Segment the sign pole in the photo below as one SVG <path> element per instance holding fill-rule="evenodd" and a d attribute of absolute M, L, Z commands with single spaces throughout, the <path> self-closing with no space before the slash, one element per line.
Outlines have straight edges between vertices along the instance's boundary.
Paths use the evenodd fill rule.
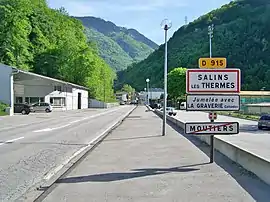
<path fill-rule="evenodd" d="M 213 163 L 214 161 L 214 135 L 211 135 L 210 138 L 210 163 Z M 212 119 L 211 122 L 212 123 L 215 121 Z"/>

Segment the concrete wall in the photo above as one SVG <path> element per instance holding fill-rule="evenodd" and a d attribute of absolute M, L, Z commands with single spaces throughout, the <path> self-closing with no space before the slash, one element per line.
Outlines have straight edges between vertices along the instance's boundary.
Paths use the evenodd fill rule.
<path fill-rule="evenodd" d="M 11 76 L 12 72 L 12 68 L 8 66 L 1 64 L 0 65 L 0 102 L 2 102 L 6 104 L 11 105 L 11 94 L 12 90 L 11 83 L 12 78 Z"/>
<path fill-rule="evenodd" d="M 245 112 L 249 114 L 257 114 L 266 113 L 270 113 L 270 106 L 247 106 Z"/>
<path fill-rule="evenodd" d="M 93 99 L 89 99 L 89 106 L 88 104 L 89 108 L 105 108 L 106 107 L 106 103 Z"/>
<path fill-rule="evenodd" d="M 119 106 L 119 103 L 118 102 L 114 103 L 106 103 L 93 99 L 89 99 L 89 108 L 111 108 L 117 106 Z"/>

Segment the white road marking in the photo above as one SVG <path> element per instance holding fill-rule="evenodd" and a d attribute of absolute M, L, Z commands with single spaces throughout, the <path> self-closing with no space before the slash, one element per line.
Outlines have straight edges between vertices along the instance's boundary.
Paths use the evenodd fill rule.
<path fill-rule="evenodd" d="M 16 141 L 24 138 L 25 137 L 18 137 L 20 138 L 16 138 L 14 139 L 8 140 L 2 143 L 0 143 L 0 146 L 3 145 L 7 143 L 12 143 Z"/>
<path fill-rule="evenodd" d="M 56 130 L 67 127 L 75 123 L 76 123 L 89 119 L 95 118 L 101 116 L 105 114 L 111 113 L 118 110 L 122 109 L 123 108 L 118 108 L 110 111 L 108 111 L 101 113 L 97 114 L 87 117 L 77 120 L 73 121 L 68 124 L 61 126 L 53 128 L 47 128 L 39 130 L 32 131 L 35 133 L 46 132 Z"/>
<path fill-rule="evenodd" d="M 122 116 L 114 122 L 101 133 L 93 139 L 85 146 L 81 148 L 81 149 L 76 152 L 70 157 L 61 164 L 54 169 L 54 170 L 50 172 L 46 175 L 44 176 L 44 180 L 48 180 L 52 177 L 58 172 L 73 159 L 84 151 L 90 147 L 98 140 L 114 127 L 119 121 L 128 115 L 130 111 L 123 116 Z"/>

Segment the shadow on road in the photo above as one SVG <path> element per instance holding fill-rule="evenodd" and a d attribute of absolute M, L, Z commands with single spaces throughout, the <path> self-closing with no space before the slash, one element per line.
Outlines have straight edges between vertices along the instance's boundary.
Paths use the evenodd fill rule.
<path fill-rule="evenodd" d="M 248 171 L 238 164 L 234 162 L 227 157 L 221 153 L 215 150 L 214 156 L 215 156 L 214 162 L 222 168 L 234 178 L 242 188 L 243 188 L 253 197 L 255 201 L 260 202 L 265 202 L 270 200 L 270 186 L 265 183 L 258 178 L 257 176 L 252 173 Z M 181 135 L 183 136 L 198 148 L 209 157 L 210 152 L 210 148 L 209 145 L 203 142 L 197 138 L 193 136 L 184 134 L 184 131 L 169 121 L 168 120 L 168 125 L 170 126 Z"/>
<path fill-rule="evenodd" d="M 187 172 L 196 171 L 200 169 L 192 168 L 183 168 L 188 166 L 183 166 L 183 167 L 163 168 L 152 168 L 134 169 L 131 171 L 137 171 L 135 172 L 112 173 L 107 173 L 84 176 L 72 177 L 57 180 L 56 183 L 72 183 L 91 182 L 105 182 L 118 181 L 136 178 L 158 175 L 164 174 L 172 172 Z"/>

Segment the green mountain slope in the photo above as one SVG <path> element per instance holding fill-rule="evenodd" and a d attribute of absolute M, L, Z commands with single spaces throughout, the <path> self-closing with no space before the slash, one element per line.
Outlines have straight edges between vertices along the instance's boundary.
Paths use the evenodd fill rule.
<path fill-rule="evenodd" d="M 133 59 L 117 44 L 114 40 L 91 28 L 86 28 L 86 36 L 87 34 L 89 40 L 95 42 L 99 48 L 99 55 L 109 64 L 117 71 L 124 69 L 126 67 L 133 62 Z"/>
<path fill-rule="evenodd" d="M 198 68 L 198 59 L 201 57 L 209 57 L 209 52 L 208 33 L 207 26 L 213 23 L 215 25 L 213 43 L 213 57 L 227 57 L 228 67 L 240 68 L 242 71 L 242 90 L 259 90 L 263 87 L 270 88 L 270 81 L 269 77 L 270 73 L 270 51 L 269 47 L 270 37 L 270 31 L 268 27 L 270 23 L 270 2 L 267 0 L 239 0 L 223 6 L 203 16 L 186 26 L 181 27 L 168 42 L 168 65 L 169 71 L 176 67 L 180 66 L 190 68 Z M 160 48 L 153 53 L 145 60 L 131 66 L 125 70 L 118 73 L 118 84 L 127 83 L 140 90 L 145 87 L 145 79 L 150 78 L 152 86 L 159 87 L 163 87 L 164 44 Z"/>
<path fill-rule="evenodd" d="M 93 40 L 97 43 L 100 55 L 113 69 L 117 71 L 122 70 L 127 68 L 127 66 L 135 62 L 138 62 L 144 59 L 158 47 L 158 45 L 148 39 L 137 31 L 133 29 L 127 29 L 123 27 L 119 27 L 110 21 L 106 21 L 102 19 L 93 17 L 74 17 L 81 21 L 86 28 L 86 33 L 89 40 Z"/>
<path fill-rule="evenodd" d="M 115 77 L 115 73 L 98 54 L 93 44 L 87 42 L 87 38 L 84 32 L 84 27 L 81 22 L 69 16 L 63 8 L 55 10 L 48 7 L 46 0 L 1 0 L 0 3 L 0 63 L 16 67 L 27 71 L 31 71 L 36 73 L 54 78 L 60 79 L 88 87 L 90 97 L 102 100 L 105 96 L 107 101 L 113 100 L 113 80 Z"/>

